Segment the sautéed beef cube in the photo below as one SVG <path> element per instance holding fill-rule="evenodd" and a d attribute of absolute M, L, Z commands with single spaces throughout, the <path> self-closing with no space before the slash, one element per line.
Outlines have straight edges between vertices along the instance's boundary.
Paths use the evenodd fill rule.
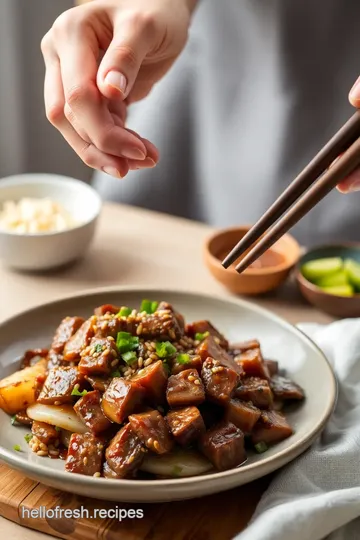
<path fill-rule="evenodd" d="M 129 423 L 120 429 L 120 430 L 110 442 L 105 454 L 106 462 L 109 467 L 118 477 L 123 478 L 130 474 L 134 470 L 140 466 L 146 451 L 141 441 L 131 428 Z"/>
<path fill-rule="evenodd" d="M 116 315 L 120 310 L 120 307 L 110 304 L 106 304 L 98 307 L 94 309 L 94 315 L 98 316 L 102 316 L 107 314 L 108 313 Z"/>
<path fill-rule="evenodd" d="M 237 399 L 231 399 L 227 406 L 225 416 L 226 420 L 232 423 L 239 428 L 246 434 L 250 433 L 256 423 L 260 419 L 261 411 L 249 402 L 244 402 Z"/>
<path fill-rule="evenodd" d="M 103 477 L 109 479 L 120 479 L 123 477 L 118 475 L 109 467 L 109 466 L 107 462 L 105 461 L 103 465 L 103 469 L 102 474 L 103 472 Z"/>
<path fill-rule="evenodd" d="M 69 340 L 77 331 L 82 325 L 86 321 L 80 317 L 65 317 L 62 321 L 56 331 L 52 343 L 51 348 L 54 352 L 58 354 L 62 353 L 66 344 Z"/>
<path fill-rule="evenodd" d="M 202 365 L 202 361 L 200 355 L 190 355 L 184 354 L 186 355 L 179 355 L 181 359 L 175 359 L 172 365 L 171 372 L 172 374 L 176 374 L 188 369 L 195 369 L 200 375 L 201 373 Z M 186 357 L 184 362 L 183 357 Z"/>
<path fill-rule="evenodd" d="M 115 340 L 117 336 L 118 332 L 124 331 L 128 331 L 129 324 L 127 320 L 122 318 L 117 317 L 113 315 L 106 314 L 97 317 L 96 321 L 95 330 L 95 338 L 107 338 L 111 337 Z"/>
<path fill-rule="evenodd" d="M 186 326 L 186 334 L 192 338 L 196 340 L 196 334 L 205 335 L 205 337 L 208 335 L 213 337 L 218 345 L 224 349 L 228 349 L 229 344 L 225 337 L 207 320 L 200 320 L 187 325 Z"/>
<path fill-rule="evenodd" d="M 37 401 L 44 404 L 56 404 L 71 403 L 73 399 L 72 393 L 76 386 L 81 388 L 84 384 L 85 380 L 82 374 L 80 374 L 76 367 L 58 367 L 50 370 L 41 391 Z"/>
<path fill-rule="evenodd" d="M 201 358 L 203 363 L 210 357 L 219 362 L 219 364 L 228 368 L 236 372 L 238 376 L 242 375 L 243 371 L 242 367 L 234 361 L 234 359 L 223 349 L 216 342 L 214 336 L 209 336 L 203 340 L 197 348 L 196 352 Z"/>
<path fill-rule="evenodd" d="M 265 364 L 262 357 L 260 348 L 254 348 L 239 354 L 234 358 L 235 362 L 239 364 L 243 369 L 246 376 L 250 376 L 259 377 L 265 379 L 269 379 L 270 375 L 266 365 Z"/>
<path fill-rule="evenodd" d="M 229 347 L 230 351 L 233 356 L 237 356 L 237 355 L 253 349 L 257 349 L 260 348 L 260 344 L 258 340 L 254 339 L 250 340 L 236 343 L 230 345 Z"/>
<path fill-rule="evenodd" d="M 169 311 L 173 313 L 177 321 L 182 332 L 183 334 L 185 326 L 185 321 L 183 315 L 176 311 L 172 305 L 166 302 L 162 301 L 161 301 L 158 306 L 157 311 L 165 311 L 163 310 Z"/>
<path fill-rule="evenodd" d="M 189 369 L 169 377 L 166 394 L 167 400 L 170 407 L 182 407 L 190 405 L 197 405 L 205 401 L 205 393 L 203 384 L 196 369 Z"/>
<path fill-rule="evenodd" d="M 33 421 L 31 430 L 33 435 L 37 437 L 41 443 L 46 445 L 55 444 L 59 439 L 60 434 L 55 428 L 55 427 L 46 423 L 42 422 Z"/>
<path fill-rule="evenodd" d="M 48 349 L 42 349 L 38 348 L 40 349 L 31 349 L 26 351 L 22 357 L 20 361 L 20 368 L 21 370 L 28 367 L 32 366 L 37 363 L 40 359 L 47 358 L 49 353 Z"/>
<path fill-rule="evenodd" d="M 101 407 L 106 417 L 113 422 L 120 424 L 128 417 L 143 400 L 145 392 L 142 386 L 136 382 L 120 378 L 114 378 L 111 382 L 104 394 L 101 403 Z"/>
<path fill-rule="evenodd" d="M 23 425 L 31 426 L 33 422 L 33 420 L 28 417 L 26 413 L 26 410 L 18 412 L 15 416 L 15 421 Z"/>
<path fill-rule="evenodd" d="M 280 400 L 300 400 L 304 399 L 304 393 L 300 386 L 288 379 L 282 376 L 274 375 L 270 381 L 270 386 L 275 397 Z"/>
<path fill-rule="evenodd" d="M 56 367 L 68 366 L 70 365 L 69 361 L 64 361 L 64 359 L 63 354 L 57 353 L 51 349 L 50 350 L 47 357 L 47 368 L 48 370 L 52 369 Z"/>
<path fill-rule="evenodd" d="M 199 439 L 201 435 L 205 433 L 205 426 L 204 421 L 200 413 L 199 409 L 193 406 L 182 408 L 183 409 L 176 409 L 169 411 L 166 417 L 166 420 L 172 434 L 177 443 L 183 446 L 187 446 Z"/>
<path fill-rule="evenodd" d="M 183 332 L 175 315 L 171 310 L 164 310 L 162 311 L 157 311 L 152 314 L 148 314 L 144 315 L 136 327 L 136 335 L 137 335 L 146 339 L 174 340 L 181 338 Z"/>
<path fill-rule="evenodd" d="M 261 416 L 254 428 L 252 434 L 252 441 L 254 445 L 263 442 L 269 445 L 282 441 L 292 435 L 293 431 L 282 413 L 275 411 L 262 411 Z"/>
<path fill-rule="evenodd" d="M 165 395 L 167 384 L 168 376 L 165 368 L 163 362 L 160 360 L 138 371 L 131 379 L 142 386 L 144 388 L 147 399 L 155 404 L 162 404 L 165 400 Z"/>
<path fill-rule="evenodd" d="M 81 434 L 75 433 L 71 435 L 65 466 L 65 469 L 70 472 L 89 476 L 93 476 L 97 473 L 101 473 L 104 451 L 104 443 L 102 439 L 100 439 L 89 433 Z"/>
<path fill-rule="evenodd" d="M 266 379 L 262 379 L 257 377 L 247 377 L 241 381 L 239 386 L 235 389 L 235 396 L 239 399 L 243 401 L 251 401 L 253 405 L 261 409 L 268 409 L 272 407 L 273 401 L 273 395 L 269 383 Z"/>
<path fill-rule="evenodd" d="M 87 346 L 94 335 L 95 330 L 94 326 L 96 318 L 91 317 L 89 320 L 85 321 L 72 337 L 69 339 L 64 348 L 64 360 L 71 361 L 80 359 L 80 354 L 83 349 Z"/>
<path fill-rule="evenodd" d="M 225 404 L 230 401 L 233 393 L 239 382 L 239 375 L 233 370 L 220 364 L 218 361 L 211 358 L 209 358 L 203 363 L 201 375 L 205 390 L 206 396 L 210 400 L 220 404 Z"/>
<path fill-rule="evenodd" d="M 118 354 L 115 342 L 113 338 L 109 337 L 104 339 L 93 338 L 90 343 L 81 353 L 81 359 L 78 365 L 79 371 L 85 375 L 97 374 L 108 375 L 113 371 L 114 371 L 119 361 L 118 358 Z"/>
<path fill-rule="evenodd" d="M 99 376 L 84 375 L 86 376 L 84 377 L 86 381 L 91 385 L 93 389 L 103 393 L 105 392 L 111 381 L 111 378 L 103 378 Z"/>
<path fill-rule="evenodd" d="M 267 360 L 269 359 L 265 360 L 264 359 L 264 363 L 271 377 L 272 377 L 277 374 L 278 374 L 279 369 L 279 365 L 278 361 L 272 360 Z"/>
<path fill-rule="evenodd" d="M 224 422 L 208 430 L 201 438 L 200 447 L 202 452 L 218 470 L 227 470 L 237 466 L 246 461 L 246 455 L 244 445 L 244 435 L 242 431 L 233 424 L 229 422 Z"/>
<path fill-rule="evenodd" d="M 149 411 L 129 416 L 129 420 L 132 430 L 139 438 L 148 449 L 158 454 L 164 454 L 169 452 L 173 447 L 173 441 L 170 435 L 169 429 L 162 415 L 156 410 Z"/>
<path fill-rule="evenodd" d="M 111 423 L 104 415 L 100 406 L 100 402 L 101 396 L 99 391 L 91 391 L 80 398 L 74 406 L 75 411 L 78 416 L 89 429 L 96 435 L 110 428 L 111 427 Z"/>

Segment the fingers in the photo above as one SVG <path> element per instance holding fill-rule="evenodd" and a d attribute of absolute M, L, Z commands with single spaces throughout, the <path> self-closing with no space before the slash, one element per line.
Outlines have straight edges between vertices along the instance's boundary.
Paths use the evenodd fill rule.
<path fill-rule="evenodd" d="M 152 16 L 140 12 L 140 13 L 124 15 L 124 13 L 114 21 L 114 28 L 113 39 L 104 56 L 99 67 L 97 79 L 97 84 L 99 89 L 104 96 L 110 99 L 116 97 L 124 99 L 128 96 L 134 85 L 143 60 L 152 48 L 156 35 L 156 23 Z"/>
<path fill-rule="evenodd" d="M 350 91 L 349 96 L 349 100 L 351 104 L 355 107 L 360 107 L 360 77 L 359 77 Z"/>
<path fill-rule="evenodd" d="M 358 169 L 348 177 L 341 182 L 337 187 L 340 192 L 343 193 L 349 193 L 357 191 L 360 191 L 360 169 Z"/>

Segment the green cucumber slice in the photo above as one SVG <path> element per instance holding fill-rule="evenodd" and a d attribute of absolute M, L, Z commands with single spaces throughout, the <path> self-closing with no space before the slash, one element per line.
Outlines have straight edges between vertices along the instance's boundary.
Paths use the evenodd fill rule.
<path fill-rule="evenodd" d="M 324 291 L 325 293 L 330 294 L 338 296 L 350 297 L 354 295 L 354 291 L 351 285 L 347 284 L 349 285 L 342 285 L 331 287 L 325 287 L 320 290 Z"/>
<path fill-rule="evenodd" d="M 348 285 L 350 280 L 349 280 L 347 272 L 345 270 L 341 270 L 339 271 L 323 277 L 321 278 L 316 282 L 317 286 L 321 288 L 328 287 L 347 285 Z"/>
<path fill-rule="evenodd" d="M 313 260 L 303 264 L 301 268 L 301 271 L 304 277 L 310 281 L 315 283 L 318 280 L 324 277 L 339 271 L 343 268 L 343 260 L 339 257 L 334 257 L 332 258 L 326 258 Z"/>
<path fill-rule="evenodd" d="M 344 268 L 348 278 L 348 281 L 353 285 L 356 290 L 360 292 L 360 264 L 354 260 L 352 259 L 346 259 L 344 264 Z"/>

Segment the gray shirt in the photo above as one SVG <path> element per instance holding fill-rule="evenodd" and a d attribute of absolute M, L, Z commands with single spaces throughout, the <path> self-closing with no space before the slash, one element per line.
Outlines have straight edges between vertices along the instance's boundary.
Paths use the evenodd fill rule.
<path fill-rule="evenodd" d="M 154 89 L 149 97 L 132 108 L 129 123 L 131 127 L 154 142 L 160 150 L 161 160 L 157 168 L 130 173 L 122 182 L 97 172 L 94 181 L 95 185 L 105 199 L 126 203 L 200 220 L 216 226 L 224 226 L 254 222 L 353 112 L 348 102 L 348 92 L 360 73 L 360 2 L 354 0 L 203 0 L 194 17 L 190 39 L 186 49 L 170 72 Z M 360 194 L 342 195 L 333 191 L 291 231 L 300 241 L 309 244 L 338 240 L 360 240 Z"/>

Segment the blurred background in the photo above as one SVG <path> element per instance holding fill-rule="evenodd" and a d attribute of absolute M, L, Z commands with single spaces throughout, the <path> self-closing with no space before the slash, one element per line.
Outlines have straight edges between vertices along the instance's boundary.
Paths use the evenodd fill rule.
<path fill-rule="evenodd" d="M 49 172 L 67 175 L 84 180 L 90 180 L 92 171 L 82 163 L 58 132 L 48 122 L 45 115 L 43 97 L 44 66 L 40 48 L 41 40 L 59 14 L 75 5 L 72 0 L 0 0 L 0 125 L 1 129 L 0 146 L 0 177 L 27 172 Z"/>

